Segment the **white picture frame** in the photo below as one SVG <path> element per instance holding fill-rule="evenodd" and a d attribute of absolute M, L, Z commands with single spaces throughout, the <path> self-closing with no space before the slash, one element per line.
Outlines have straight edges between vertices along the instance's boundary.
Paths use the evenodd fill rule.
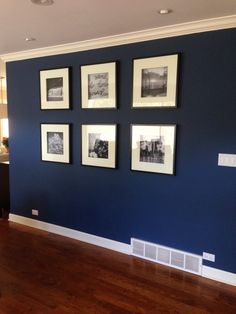
<path fill-rule="evenodd" d="M 154 57 L 138 59 L 133 59 L 133 95 L 132 108 L 144 108 L 167 107 L 177 107 L 177 82 L 178 60 L 178 54 L 171 55 Z"/>
<path fill-rule="evenodd" d="M 82 165 L 101 167 L 112 168 L 116 168 L 116 156 L 117 134 L 117 124 L 84 124 L 81 126 L 82 146 Z"/>
<path fill-rule="evenodd" d="M 55 124 L 41 123 L 41 160 L 46 161 L 64 163 L 70 163 L 70 124 Z"/>
<path fill-rule="evenodd" d="M 117 109 L 117 102 L 116 79 L 116 74 L 117 62 L 109 62 L 107 63 L 84 65 L 81 66 L 81 105 L 82 109 Z"/>
<path fill-rule="evenodd" d="M 175 170 L 174 168 L 175 162 L 175 149 L 176 129 L 176 125 L 158 125 L 131 125 L 131 170 L 134 170 L 147 172 L 167 174 L 173 175 Z"/>
<path fill-rule="evenodd" d="M 70 76 L 69 74 L 70 70 L 67 66 L 67 68 L 54 69 L 42 70 L 40 72 L 40 106 L 41 110 L 60 109 L 70 109 Z"/>

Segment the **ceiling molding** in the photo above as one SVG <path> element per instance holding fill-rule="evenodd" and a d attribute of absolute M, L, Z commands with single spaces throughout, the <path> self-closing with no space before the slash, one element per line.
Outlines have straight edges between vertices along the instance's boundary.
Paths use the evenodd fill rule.
<path fill-rule="evenodd" d="M 4 62 L 8 62 L 55 55 L 70 53 L 89 50 L 108 47 L 140 42 L 158 39 L 180 36 L 191 34 L 224 29 L 235 28 L 236 26 L 236 15 L 227 16 L 191 22 L 162 27 L 133 32 L 112 36 L 105 37 L 61 45 L 35 49 L 0 55 L 0 57 Z"/>

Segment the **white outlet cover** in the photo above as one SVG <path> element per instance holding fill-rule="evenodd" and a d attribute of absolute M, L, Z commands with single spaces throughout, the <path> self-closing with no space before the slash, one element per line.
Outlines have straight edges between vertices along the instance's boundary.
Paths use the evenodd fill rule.
<path fill-rule="evenodd" d="M 206 260 L 213 262 L 215 262 L 215 255 L 210 253 L 204 252 L 203 253 L 203 259 Z"/>
<path fill-rule="evenodd" d="M 38 216 L 38 210 L 34 209 L 32 209 L 32 215 Z"/>

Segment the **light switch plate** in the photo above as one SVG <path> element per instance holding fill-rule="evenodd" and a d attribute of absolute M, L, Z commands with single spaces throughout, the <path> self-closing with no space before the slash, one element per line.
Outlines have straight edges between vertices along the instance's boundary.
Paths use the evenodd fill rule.
<path fill-rule="evenodd" d="M 219 153 L 218 156 L 218 166 L 219 166 L 236 167 L 236 154 L 227 154 Z"/>

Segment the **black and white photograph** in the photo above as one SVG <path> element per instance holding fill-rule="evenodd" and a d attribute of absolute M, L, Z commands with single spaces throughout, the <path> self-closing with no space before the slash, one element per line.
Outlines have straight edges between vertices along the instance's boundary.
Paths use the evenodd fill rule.
<path fill-rule="evenodd" d="M 63 99 L 63 78 L 61 77 L 57 78 L 50 78 L 46 79 L 47 97 L 47 101 L 62 101 Z"/>
<path fill-rule="evenodd" d="M 84 65 L 81 66 L 81 105 L 83 109 L 101 109 L 105 108 L 107 109 L 111 108 L 115 109 L 117 107 L 116 86 L 116 72 L 117 62 L 110 62 L 108 63 Z"/>
<path fill-rule="evenodd" d="M 63 145 L 63 132 L 47 132 L 47 150 L 48 154 L 56 154 L 63 155 L 63 150 L 64 152 Z"/>
<path fill-rule="evenodd" d="M 164 164 L 165 158 L 165 152 L 164 137 L 162 136 L 156 137 L 155 135 L 147 136 L 141 135 L 140 138 L 140 162 L 146 162 Z"/>
<path fill-rule="evenodd" d="M 109 78 L 109 74 L 107 73 L 96 73 L 94 74 L 89 74 L 88 77 L 88 98 L 91 99 L 101 99 L 108 98 L 109 96 L 109 90 L 108 86 L 109 82 L 108 80 Z"/>
<path fill-rule="evenodd" d="M 65 163 L 70 163 L 70 124 L 50 124 L 46 123 L 41 125 L 41 161 L 47 161 Z"/>
<path fill-rule="evenodd" d="M 114 124 L 103 124 L 105 125 L 100 124 L 92 125 L 85 124 L 81 126 L 82 146 L 82 165 L 101 167 L 112 168 L 116 168 L 116 146 L 117 126 Z"/>
<path fill-rule="evenodd" d="M 133 59 L 133 100 L 132 107 L 135 108 L 162 107 L 176 107 L 177 80 L 178 62 L 178 54 L 172 55 L 146 58 L 142 59 Z"/>
<path fill-rule="evenodd" d="M 167 174 L 174 175 L 175 152 L 176 125 L 158 125 L 131 125 L 131 170 Z"/>
<path fill-rule="evenodd" d="M 101 138 L 101 134 L 95 133 L 90 133 L 88 134 L 89 140 L 89 146 L 88 157 L 97 158 L 103 158 L 108 159 L 108 148 L 109 142 L 106 140 L 102 140 Z"/>
<path fill-rule="evenodd" d="M 142 72 L 142 82 L 141 93 L 141 97 L 166 97 L 167 93 L 167 81 L 168 67 L 157 67 L 159 68 L 143 69 Z"/>
<path fill-rule="evenodd" d="M 58 109 L 70 109 L 70 85 L 69 87 L 70 81 L 70 68 L 61 68 L 60 69 L 40 70 L 40 106 L 41 110 Z"/>

